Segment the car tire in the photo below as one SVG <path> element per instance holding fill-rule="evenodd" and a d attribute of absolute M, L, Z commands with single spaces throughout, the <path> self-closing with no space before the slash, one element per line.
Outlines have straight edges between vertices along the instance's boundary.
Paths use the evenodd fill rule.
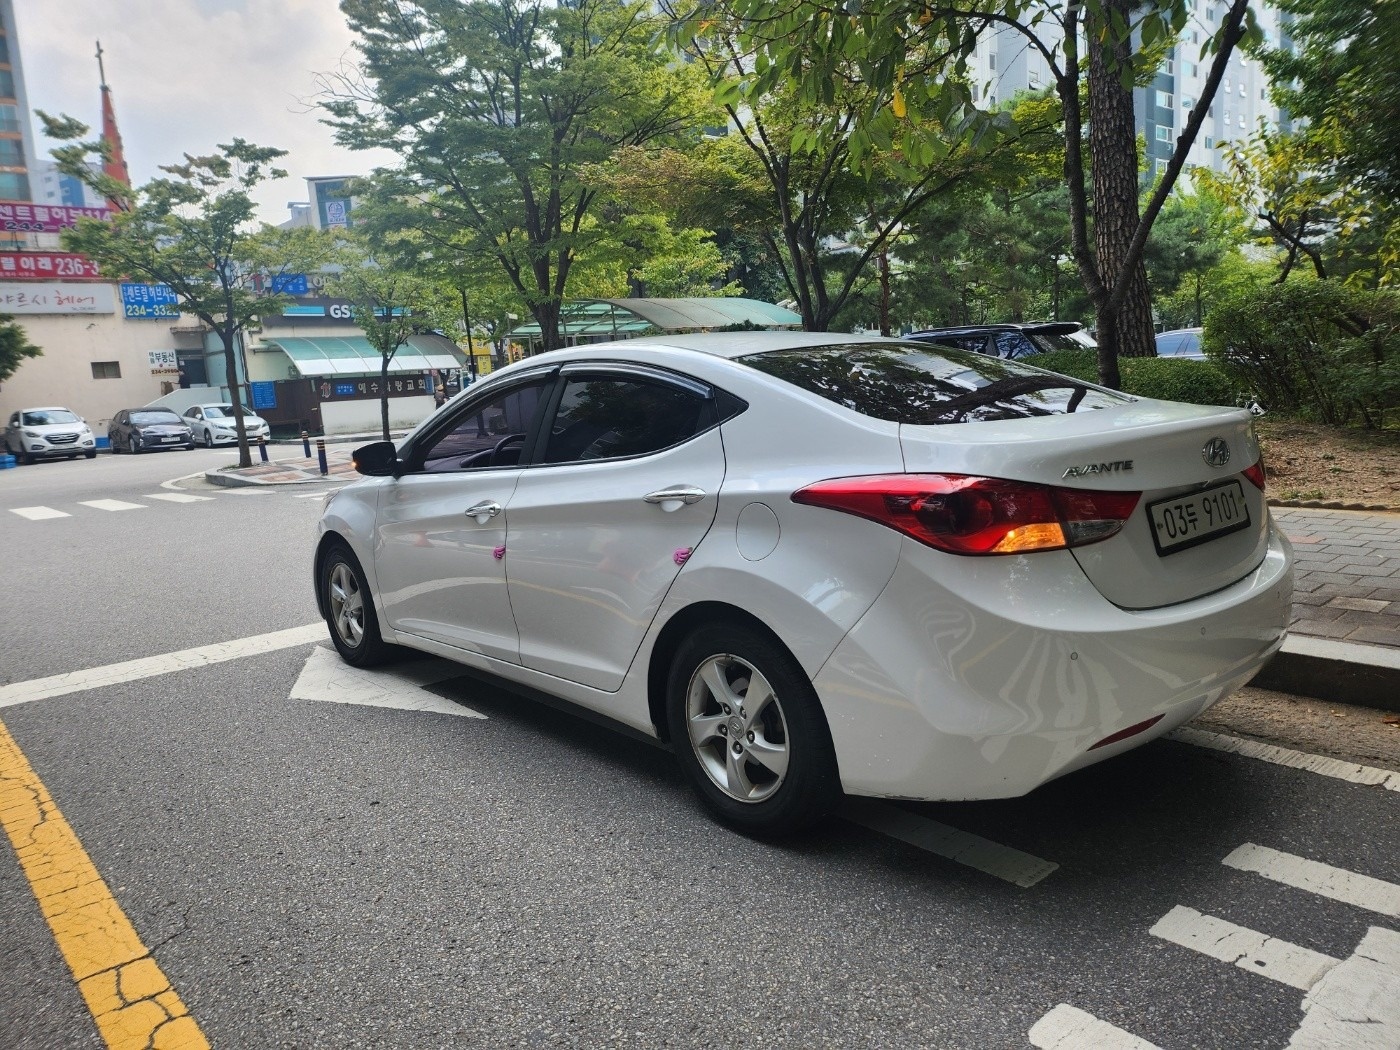
<path fill-rule="evenodd" d="M 713 815 L 739 832 L 776 838 L 798 832 L 829 816 L 842 798 L 835 752 L 827 722 L 812 684 L 796 660 L 778 642 L 754 630 L 714 623 L 697 629 L 678 648 L 667 680 L 667 715 L 672 745 L 689 780 Z M 748 701 L 756 685 L 760 691 L 756 709 Z"/>
<path fill-rule="evenodd" d="M 97 458 L 97 449 L 86 451 L 84 453 L 85 458 L 90 460 Z"/>
<path fill-rule="evenodd" d="M 397 648 L 383 641 L 379 628 L 372 598 L 363 572 L 353 553 L 344 544 L 337 544 L 328 550 L 322 560 L 317 580 L 321 604 L 332 642 L 343 660 L 355 667 L 372 667 L 386 662 L 394 656 Z"/>
<path fill-rule="evenodd" d="M 206 449 L 214 449 L 214 443 L 211 430 L 206 429 L 204 433 L 204 445 Z"/>
<path fill-rule="evenodd" d="M 128 437 L 128 450 L 131 454 L 136 455 L 140 454 L 141 449 L 139 440 L 134 436 Z"/>

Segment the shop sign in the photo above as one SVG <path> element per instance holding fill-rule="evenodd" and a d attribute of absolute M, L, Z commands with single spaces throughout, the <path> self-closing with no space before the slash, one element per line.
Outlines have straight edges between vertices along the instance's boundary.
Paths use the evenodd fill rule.
<path fill-rule="evenodd" d="M 177 296 L 167 284 L 122 283 L 120 286 L 124 317 L 131 319 L 179 318 L 180 314 L 177 304 Z"/>
<path fill-rule="evenodd" d="M 422 373 L 404 374 L 400 373 L 382 381 L 379 377 L 369 378 L 358 377 L 354 378 L 324 379 L 318 382 L 317 388 L 322 402 L 352 400 L 379 399 L 387 391 L 388 397 L 415 396 L 429 394 L 432 389 L 428 375 Z"/>
<path fill-rule="evenodd" d="M 102 280 L 96 263 L 77 253 L 55 252 L 27 252 L 5 251 L 0 253 L 0 280 Z"/>
<path fill-rule="evenodd" d="M 36 315 L 51 314 L 113 314 L 116 310 L 113 290 L 110 285 L 94 285 L 84 286 L 69 284 L 36 282 L 24 284 L 0 284 L 0 314 Z"/>
<path fill-rule="evenodd" d="M 7 232 L 56 232 L 75 226 L 79 218 L 108 219 L 112 213 L 105 207 L 92 208 L 39 205 L 26 202 L 0 201 L 0 230 Z"/>
<path fill-rule="evenodd" d="M 147 351 L 151 375 L 179 375 L 179 363 L 177 350 L 167 349 Z"/>

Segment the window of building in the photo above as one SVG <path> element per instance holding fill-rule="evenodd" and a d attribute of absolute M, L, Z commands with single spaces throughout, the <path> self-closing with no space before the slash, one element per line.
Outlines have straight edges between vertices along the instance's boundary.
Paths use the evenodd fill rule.
<path fill-rule="evenodd" d="M 95 361 L 91 363 L 92 378 L 97 379 L 121 379 L 120 363 L 116 361 Z"/>
<path fill-rule="evenodd" d="M 1154 170 L 1157 175 L 1164 175 L 1168 166 L 1168 161 L 1164 159 L 1159 158 L 1154 161 Z"/>
<path fill-rule="evenodd" d="M 1239 85 L 1239 92 L 1242 97 L 1246 95 L 1246 86 L 1242 81 Z"/>
<path fill-rule="evenodd" d="M 971 86 L 971 97 L 973 102 L 979 101 L 980 93 L 979 87 L 976 83 Z"/>
<path fill-rule="evenodd" d="M 989 69 L 994 70 L 997 68 L 996 63 L 996 52 L 991 52 L 988 56 L 988 61 Z"/>
<path fill-rule="evenodd" d="M 1194 105 L 1194 99 L 1184 97 L 1182 100 L 1182 108 L 1185 110 L 1190 110 Z"/>
<path fill-rule="evenodd" d="M 1245 117 L 1242 113 L 1238 118 L 1238 126 L 1242 129 L 1246 127 L 1246 121 Z"/>
<path fill-rule="evenodd" d="M 1173 95 L 1169 92 L 1158 90 L 1155 92 L 1156 98 L 1156 103 L 1158 107 L 1169 109 L 1173 108 Z"/>
<path fill-rule="evenodd" d="M 0 104 L 0 132 L 20 133 L 22 129 L 19 118 L 19 111 L 17 106 L 10 104 Z"/>
<path fill-rule="evenodd" d="M 1259 92 L 1259 96 L 1261 101 L 1267 101 L 1267 88 L 1261 88 Z"/>
<path fill-rule="evenodd" d="M 1164 72 L 1168 75 L 1174 75 L 1175 70 L 1174 67 L 1174 59 L 1168 58 L 1165 63 Z"/>
<path fill-rule="evenodd" d="M 1208 136 L 1204 138 L 1204 146 L 1206 150 L 1210 150 L 1214 148 L 1214 140 Z"/>
<path fill-rule="evenodd" d="M 30 200 L 30 187 L 28 177 L 23 174 L 8 172 L 0 172 L 0 199 L 25 201 Z"/>
<path fill-rule="evenodd" d="M 1171 139 L 1171 128 L 1160 125 L 1156 127 L 1156 140 L 1163 142 L 1169 142 Z"/>
<path fill-rule="evenodd" d="M 11 65 L 11 60 L 7 36 L 0 34 L 0 64 Z"/>
<path fill-rule="evenodd" d="M 22 143 L 19 139 L 0 138 L 0 166 L 23 167 L 25 163 L 23 152 Z"/>
<path fill-rule="evenodd" d="M 0 97 L 9 98 L 16 98 L 15 85 L 13 74 L 9 69 L 0 69 Z"/>

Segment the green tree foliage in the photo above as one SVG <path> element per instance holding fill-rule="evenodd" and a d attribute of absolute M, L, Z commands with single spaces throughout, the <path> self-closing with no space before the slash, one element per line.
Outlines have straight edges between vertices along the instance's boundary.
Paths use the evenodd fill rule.
<path fill-rule="evenodd" d="M 398 351 L 413 335 L 441 330 L 454 331 L 460 318 L 448 289 L 430 275 L 429 270 L 400 244 L 398 252 L 377 257 L 363 240 L 342 241 L 335 254 L 339 270 L 326 285 L 330 294 L 349 300 L 352 318 L 380 356 L 381 419 L 383 440 L 390 440 L 389 398 L 388 390 L 390 365 Z"/>
<path fill-rule="evenodd" d="M 563 5 L 531 0 L 342 0 L 341 8 L 357 38 L 364 79 L 338 79 L 325 105 L 340 142 L 355 148 L 390 147 L 403 158 L 391 194 L 427 205 L 434 228 L 423 233 L 457 250 L 493 258 L 542 328 L 546 349 L 560 345 L 558 316 L 576 262 L 612 231 L 595 220 L 601 191 L 581 175 L 623 146 L 658 145 L 691 129 L 706 100 L 698 72 L 678 63 L 658 37 L 650 5 L 626 0 L 581 0 Z"/>
<path fill-rule="evenodd" d="M 1236 248 L 1245 231 L 1237 212 L 1206 183 L 1193 193 L 1176 192 L 1168 199 L 1155 223 L 1145 251 L 1145 261 L 1151 286 L 1157 291 L 1157 311 L 1167 327 L 1200 327 L 1211 302 L 1213 287 L 1210 275 Z"/>
<path fill-rule="evenodd" d="M 872 164 L 886 147 L 895 147 L 916 167 L 933 160 L 942 129 L 956 127 L 973 105 L 966 67 L 980 37 L 995 27 L 1015 32 L 1045 61 L 1063 111 L 1064 175 L 1069 194 L 1072 255 L 1097 314 L 1102 381 L 1118 385 L 1118 354 L 1153 355 L 1151 316 L 1142 257 L 1152 224 L 1179 174 L 1235 47 L 1249 35 L 1258 36 L 1246 0 L 1230 0 L 1206 49 L 1215 54 L 1198 100 L 1156 191 L 1139 213 L 1137 151 L 1130 88 L 1153 73 L 1167 46 L 1187 24 L 1193 6 L 1186 0 L 1050 0 L 995 0 L 952 5 L 913 0 L 870 0 L 861 4 L 775 0 L 727 0 L 745 24 L 739 40 L 744 53 L 754 55 L 751 70 L 739 87 L 745 102 L 766 96 L 780 84 L 792 84 L 804 101 L 831 101 L 854 80 L 877 93 L 848 132 L 852 162 Z M 701 36 L 713 28 L 708 5 L 686 22 L 686 33 Z"/>
<path fill-rule="evenodd" d="M 118 207 L 109 220 L 83 219 L 61 235 L 64 249 L 89 256 L 106 273 L 170 286 L 178 297 L 181 311 L 195 316 L 220 338 L 226 363 L 226 384 L 234 406 L 241 466 L 252 464 L 243 418 L 236 354 L 239 335 L 267 312 L 276 312 L 288 299 L 263 293 L 268 277 L 305 272 L 329 247 L 315 230 L 281 231 L 255 224 L 251 191 L 264 181 L 287 175 L 273 165 L 286 151 L 251 144 L 236 138 L 208 156 L 185 155 L 184 162 L 161 167 L 166 174 L 135 189 L 92 169 L 88 160 L 106 155 L 106 145 L 99 141 L 80 141 L 90 129 L 69 117 L 53 118 L 41 113 L 47 135 L 68 144 L 52 151 L 61 171 L 81 179 Z"/>
<path fill-rule="evenodd" d="M 41 356 L 42 350 L 28 341 L 25 331 L 10 315 L 0 314 L 0 384 L 9 378 L 20 366 L 25 359 Z"/>

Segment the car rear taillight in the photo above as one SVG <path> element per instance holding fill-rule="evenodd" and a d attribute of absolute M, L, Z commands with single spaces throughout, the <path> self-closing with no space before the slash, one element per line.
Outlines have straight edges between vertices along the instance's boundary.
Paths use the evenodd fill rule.
<path fill-rule="evenodd" d="M 1244 476 L 1258 488 L 1261 492 L 1265 491 L 1266 481 L 1266 474 L 1264 462 L 1262 456 L 1255 464 L 1242 472 Z"/>
<path fill-rule="evenodd" d="M 1117 533 L 1136 507 L 1141 493 L 1078 490 L 1002 479 L 952 474 L 896 474 L 827 480 L 804 488 L 791 495 L 793 502 L 847 512 L 886 525 L 936 549 L 963 555 L 1011 554 L 1079 546 L 1104 540 Z"/>

